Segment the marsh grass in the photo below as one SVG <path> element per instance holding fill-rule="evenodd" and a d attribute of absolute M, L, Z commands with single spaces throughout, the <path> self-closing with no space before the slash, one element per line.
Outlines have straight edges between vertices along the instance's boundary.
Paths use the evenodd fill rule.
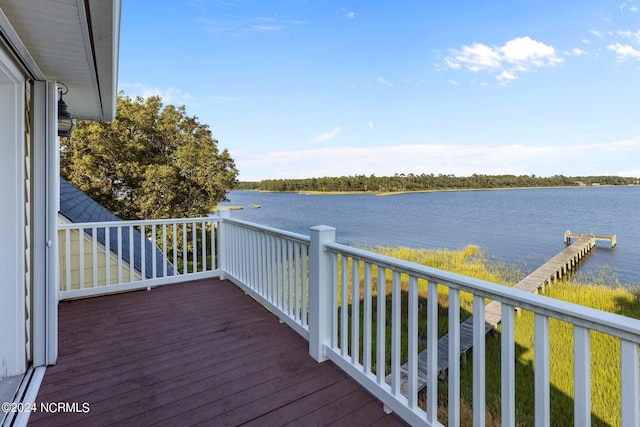
<path fill-rule="evenodd" d="M 365 249 L 385 255 L 509 286 L 523 278 L 522 267 L 512 267 L 495 260 L 488 260 L 477 246 L 469 246 L 460 250 L 369 247 Z M 591 332 L 591 357 L 592 425 L 620 425 L 620 341 L 603 333 Z M 573 326 L 565 322 L 550 318 L 550 380 L 552 425 L 573 425 Z M 561 281 L 545 289 L 544 294 L 551 297 L 630 317 L 640 318 L 640 298 L 637 291 L 620 286 L 607 286 L 602 283 L 611 283 L 604 271 L 595 276 L 594 285 Z M 533 312 L 523 311 L 515 321 L 516 353 L 516 408 L 517 426 L 534 425 L 534 345 Z M 486 337 L 486 396 L 488 425 L 498 425 L 500 417 L 500 328 Z M 470 354 L 462 358 L 461 387 L 462 400 L 461 425 L 472 425 L 472 364 L 464 362 L 471 359 Z M 385 272 L 385 345 L 386 353 L 385 374 L 390 373 L 392 275 L 390 271 Z M 407 324 L 408 278 L 401 274 L 401 316 L 402 320 L 401 357 L 404 364 L 407 358 Z M 419 351 L 423 351 L 426 340 L 426 316 L 427 282 L 420 280 L 418 284 L 419 314 Z M 448 332 L 448 288 L 438 284 L 438 337 Z M 375 350 L 376 342 L 377 271 L 375 265 L 372 269 L 372 305 L 373 329 L 372 356 L 374 372 L 377 368 Z M 439 421 L 446 423 L 447 387 L 446 380 L 439 383 Z M 359 307 L 360 329 L 363 324 L 364 284 L 362 263 L 359 263 Z M 472 296 L 461 292 L 461 322 L 472 314 Z M 347 263 L 348 285 L 348 317 L 352 317 L 352 262 Z M 360 345 L 358 357 L 361 363 L 363 358 L 362 335 L 360 331 Z M 348 345 L 351 349 L 351 329 L 349 329 Z M 339 261 L 338 275 L 342 276 L 343 272 Z"/>
<path fill-rule="evenodd" d="M 214 213 L 220 210 L 243 210 L 244 208 L 244 206 L 234 205 L 218 205 L 213 208 L 213 211 Z"/>
<path fill-rule="evenodd" d="M 494 272 L 490 272 L 484 265 L 485 261 L 481 251 L 477 246 L 469 246 L 463 250 L 455 251 L 440 249 L 433 250 L 421 249 L 412 249 L 400 247 L 393 248 L 380 246 L 364 248 L 367 250 L 389 256 L 482 279 L 494 281 L 500 277 Z M 385 371 L 389 374 L 391 359 L 391 309 L 393 300 L 392 293 L 392 274 L 391 270 L 385 270 L 385 292 L 386 358 Z M 426 316 L 427 282 L 423 280 L 418 280 L 418 329 L 419 351 L 423 351 L 426 340 Z M 439 338 L 447 333 L 448 293 L 448 287 L 438 285 L 438 332 Z M 372 321 L 373 325 L 372 342 L 372 349 L 376 348 L 377 327 L 378 275 L 377 266 L 372 266 Z M 401 310 L 402 331 L 407 330 L 408 312 L 408 278 L 405 274 L 400 276 L 401 300 L 400 304 Z M 341 279 L 343 274 L 347 274 L 348 290 L 348 315 L 350 319 L 353 314 L 352 302 L 353 298 L 352 290 L 353 264 L 350 259 L 345 270 L 339 256 L 338 265 L 338 275 Z M 364 320 L 364 280 L 362 263 L 359 263 L 359 323 L 362 327 Z M 471 294 L 461 292 L 461 322 L 470 316 L 473 302 Z M 406 336 L 404 332 L 401 341 L 401 359 L 406 362 L 408 352 Z M 377 363 L 375 351 L 371 351 L 374 367 Z M 348 342 L 351 346 L 351 322 L 349 322 L 349 337 Z M 338 293 L 338 304 L 342 305 L 342 292 Z M 360 342 L 360 361 L 362 361 L 362 336 Z"/>
<path fill-rule="evenodd" d="M 590 333 L 591 349 L 591 393 L 592 425 L 596 426 L 621 425 L 620 412 L 621 408 L 620 383 L 620 340 L 606 334 L 593 331 Z M 549 327 L 550 357 L 550 384 L 552 425 L 572 425 L 574 420 L 573 403 L 574 388 L 573 367 L 574 361 L 573 338 L 573 328 L 571 324 L 555 319 L 550 319 Z M 622 287 L 616 288 L 561 282 L 546 288 L 544 294 L 550 297 L 614 313 L 637 318 L 640 314 L 640 300 L 637 293 Z M 534 425 L 535 418 L 533 397 L 534 393 L 534 314 L 524 310 L 515 323 L 516 355 L 516 400 L 518 420 L 524 425 Z M 500 414 L 500 334 L 494 334 L 487 337 L 486 350 L 487 405 L 492 413 Z M 462 388 L 464 397 L 470 401 L 472 396 L 471 366 L 464 366 L 462 376 Z"/>

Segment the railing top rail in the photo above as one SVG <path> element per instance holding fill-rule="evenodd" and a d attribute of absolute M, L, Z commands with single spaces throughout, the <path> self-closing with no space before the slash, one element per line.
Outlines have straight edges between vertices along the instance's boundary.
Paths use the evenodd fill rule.
<path fill-rule="evenodd" d="M 100 222 L 70 223 L 62 224 L 58 224 L 58 229 L 71 229 L 100 227 L 123 227 L 149 225 L 157 225 L 179 223 L 208 222 L 216 222 L 219 220 L 217 216 L 215 217 L 178 218 L 167 219 L 145 220 L 112 221 Z"/>
<path fill-rule="evenodd" d="M 487 298 L 493 299 L 510 305 L 558 319 L 625 339 L 640 344 L 640 320 L 579 305 L 489 282 L 402 260 L 333 242 L 324 244 L 325 250 L 338 254 L 348 255 L 358 260 L 377 265 L 381 267 L 400 271 L 413 276 L 441 284 Z"/>
<path fill-rule="evenodd" d="M 310 245 L 310 237 L 304 235 L 283 230 L 272 227 L 262 225 L 241 220 L 232 218 L 223 218 L 222 221 L 240 225 L 244 227 L 249 228 L 279 237 L 283 237 L 294 241 L 303 244 Z"/>

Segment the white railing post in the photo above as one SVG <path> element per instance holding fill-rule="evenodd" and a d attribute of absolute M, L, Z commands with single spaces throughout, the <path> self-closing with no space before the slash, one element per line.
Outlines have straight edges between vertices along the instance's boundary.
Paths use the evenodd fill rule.
<path fill-rule="evenodd" d="M 638 344 L 624 339 L 621 342 L 621 379 L 622 413 L 622 426 L 638 426 L 640 422 L 640 413 L 639 402 L 640 390 L 639 377 Z"/>
<path fill-rule="evenodd" d="M 224 221 L 225 218 L 230 218 L 230 210 L 219 210 L 218 213 L 219 217 L 218 226 L 218 263 L 220 278 L 221 280 L 225 280 L 226 278 L 225 272 L 227 267 L 226 262 L 226 257 L 229 250 L 227 242 L 227 239 Z M 216 256 L 213 253 L 212 256 Z"/>
<path fill-rule="evenodd" d="M 327 360 L 324 349 L 325 345 L 330 343 L 332 330 L 331 308 L 332 296 L 331 276 L 332 270 L 331 255 L 323 249 L 326 242 L 335 242 L 335 228 L 327 226 L 315 226 L 310 229 L 309 272 L 309 353 L 316 361 L 321 362 Z"/>

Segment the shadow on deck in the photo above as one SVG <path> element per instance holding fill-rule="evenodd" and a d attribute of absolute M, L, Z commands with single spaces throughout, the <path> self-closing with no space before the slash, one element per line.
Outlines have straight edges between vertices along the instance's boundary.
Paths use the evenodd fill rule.
<path fill-rule="evenodd" d="M 318 364 L 308 354 L 308 344 L 305 340 L 230 282 L 213 279 L 160 287 L 155 289 L 59 303 L 59 356 L 57 365 L 48 368 L 36 402 L 78 402 L 79 413 L 31 413 L 30 425 L 68 425 L 74 423 L 85 425 L 192 425 L 202 423 L 209 425 L 405 425 L 397 416 L 384 414 L 381 403 L 330 362 Z"/>

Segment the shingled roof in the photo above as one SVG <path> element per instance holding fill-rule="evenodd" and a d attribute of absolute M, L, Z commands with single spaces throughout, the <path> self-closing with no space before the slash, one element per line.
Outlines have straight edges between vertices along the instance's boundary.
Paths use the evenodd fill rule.
<path fill-rule="evenodd" d="M 73 223 L 100 222 L 121 221 L 119 218 L 64 179 L 60 176 L 60 209 L 59 213 Z M 144 241 L 145 259 L 145 278 L 152 278 L 153 252 L 156 252 L 156 277 L 163 277 L 163 265 L 165 257 L 161 250 L 147 238 L 142 239 L 140 232 L 134 229 L 133 234 L 134 257 L 133 264 L 134 268 L 139 274 L 142 270 L 141 261 L 141 241 Z M 121 232 L 122 240 L 122 259 L 131 265 L 131 259 L 129 239 L 129 227 L 124 227 Z M 110 249 L 112 253 L 117 254 L 117 232 L 116 228 L 111 228 L 109 233 Z M 98 242 L 105 246 L 105 230 L 98 228 L 96 233 Z M 174 274 L 173 266 L 168 262 L 166 275 L 170 276 Z M 92 229 L 86 229 L 85 233 L 92 236 Z"/>

